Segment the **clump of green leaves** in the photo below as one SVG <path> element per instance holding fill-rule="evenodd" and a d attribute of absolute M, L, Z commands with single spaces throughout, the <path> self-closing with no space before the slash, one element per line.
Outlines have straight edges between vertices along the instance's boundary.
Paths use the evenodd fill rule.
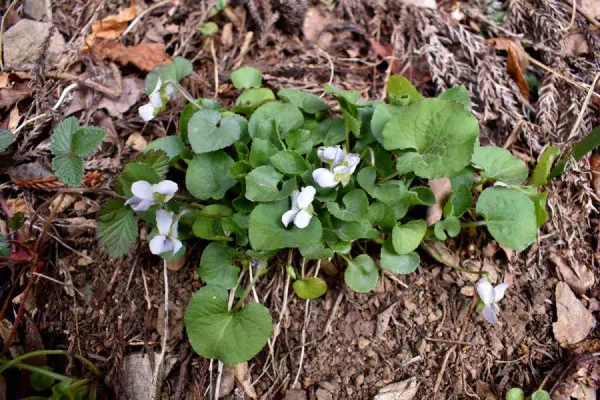
<path fill-rule="evenodd" d="M 525 394 L 522 389 L 517 387 L 518 388 L 512 388 L 507 392 L 505 396 L 506 400 L 525 400 Z M 550 400 L 550 396 L 548 392 L 543 390 L 538 390 L 531 395 L 531 400 Z"/>
<path fill-rule="evenodd" d="M 103 129 L 95 127 L 80 127 L 77 118 L 73 117 L 69 117 L 56 126 L 52 138 L 51 151 L 54 156 L 52 163 L 53 170 L 59 180 L 60 181 L 70 187 L 79 187 L 83 178 L 84 172 L 84 165 L 83 158 L 92 154 L 104 140 L 106 133 Z"/>
<path fill-rule="evenodd" d="M 193 99 L 181 112 L 178 135 L 161 138 L 151 143 L 146 151 L 127 164 L 115 183 L 115 190 L 124 198 L 132 198 L 131 185 L 142 180 L 154 185 L 171 178 L 186 189 L 164 204 L 158 204 L 136 214 L 154 228 L 148 239 L 157 233 L 156 211 L 163 208 L 177 216 L 179 239 L 207 241 L 197 273 L 207 285 L 194 296 L 186 311 L 185 322 L 191 344 L 199 354 L 232 364 L 248 360 L 263 347 L 271 334 L 271 316 L 261 304 L 243 302 L 254 284 L 280 252 L 299 252 L 305 260 L 323 260 L 338 256 L 347 263 L 343 279 L 352 290 L 365 293 L 376 287 L 382 269 L 402 275 L 416 271 L 420 262 L 419 249 L 424 241 L 444 241 L 465 231 L 472 236 L 476 227 L 486 227 L 490 236 L 504 246 L 520 251 L 535 242 L 537 229 L 546 219 L 545 194 L 539 188 L 547 181 L 555 155 L 541 161 L 530 181 L 528 165 L 505 149 L 478 144 L 479 124 L 472 114 L 470 96 L 464 87 L 451 88 L 436 98 L 423 98 L 412 84 L 403 76 L 392 76 L 388 84 L 388 101 L 360 101 L 360 93 L 326 85 L 325 92 L 338 103 L 341 115 L 319 96 L 289 88 L 275 92 L 262 86 L 262 75 L 257 69 L 245 67 L 232 73 L 232 82 L 241 92 L 231 110 L 224 109 L 215 99 Z M 102 243 L 112 256 L 124 255 L 137 240 L 136 215 L 122 200 L 112 200 L 101 212 L 98 234 Z M 293 280 L 292 288 L 300 298 L 313 299 L 325 293 L 328 285 L 322 278 L 305 276 L 304 262 L 299 271 L 288 262 L 284 266 Z M 438 202 L 428 182 L 443 178 L 451 181 L 451 192 L 443 203 L 443 218 L 429 225 L 426 220 L 427 209 Z M 146 87 L 155 91 L 159 76 L 164 84 L 175 85 L 186 74 L 175 74 L 175 63 L 155 70 L 147 78 Z M 237 286 L 242 270 L 249 270 L 255 278 L 245 290 Z M 379 264 L 362 249 L 379 245 Z M 228 290 L 234 290 L 240 300 L 228 308 Z M 183 249 L 175 254 L 160 254 L 170 260 L 183 254 Z"/>

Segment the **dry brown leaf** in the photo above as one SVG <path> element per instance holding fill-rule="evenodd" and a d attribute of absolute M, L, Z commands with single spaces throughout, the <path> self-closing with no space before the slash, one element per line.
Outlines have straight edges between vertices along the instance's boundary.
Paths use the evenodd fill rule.
<path fill-rule="evenodd" d="M 62 213 L 73 205 L 77 199 L 76 195 L 69 194 L 63 194 L 56 197 L 49 205 L 49 209 L 51 213 L 55 211 L 55 209 L 57 213 Z"/>
<path fill-rule="evenodd" d="M 576 261 L 572 262 L 568 262 L 565 258 L 552 251 L 549 258 L 556 267 L 558 277 L 570 286 L 570 287 L 576 294 L 581 295 L 585 294 L 587 290 L 593 286 L 594 282 L 594 274 L 592 270 L 588 268 L 583 264 Z"/>
<path fill-rule="evenodd" d="M 529 63 L 529 57 L 521 44 L 511 39 L 505 38 L 495 38 L 487 40 L 487 42 L 494 45 L 497 50 L 502 50 L 507 51 L 508 55 L 507 60 L 507 71 L 509 74 L 517 84 L 522 96 L 527 100 L 529 100 L 529 87 L 524 77 L 524 73 Z"/>
<path fill-rule="evenodd" d="M 584 35 L 578 32 L 575 32 L 568 35 L 564 41 L 563 54 L 568 56 L 575 57 L 589 53 L 590 49 L 587 41 Z"/>
<path fill-rule="evenodd" d="M 443 207 L 446 201 L 452 190 L 451 185 L 450 179 L 446 177 L 443 178 L 430 180 L 429 182 L 429 186 L 435 196 L 436 204 L 428 207 L 426 219 L 427 225 L 431 226 L 441 220 L 443 215 Z"/>
<path fill-rule="evenodd" d="M 86 42 L 88 46 L 93 46 L 96 39 L 106 39 L 113 40 L 118 39 L 127 28 L 128 24 L 136 17 L 136 13 L 135 6 L 130 6 L 117 15 L 111 15 L 100 21 L 96 21 L 92 23 L 92 33 L 86 37 Z"/>
<path fill-rule="evenodd" d="M 14 132 L 16 128 L 17 128 L 21 117 L 20 116 L 19 111 L 17 106 L 14 106 L 11 110 L 9 114 L 8 121 L 8 130 L 12 132 Z"/>
<path fill-rule="evenodd" d="M 397 301 L 385 309 L 385 310 L 378 314 L 377 319 L 376 332 L 375 336 L 379 339 L 383 337 L 389 326 L 389 322 L 398 303 Z"/>
<path fill-rule="evenodd" d="M 569 400 L 573 397 L 577 398 L 590 400 L 596 398 L 594 391 L 600 388 L 600 358 L 595 351 L 578 355 L 573 360 L 569 360 L 568 364 L 556 383 L 551 394 L 553 400 Z M 582 395 L 587 395 L 587 397 L 582 397 Z"/>
<path fill-rule="evenodd" d="M 480 400 L 496 400 L 496 398 L 491 389 L 490 385 L 480 380 L 476 382 L 476 393 Z"/>
<path fill-rule="evenodd" d="M 374 400 L 409 400 L 413 399 L 417 392 L 419 385 L 415 377 L 413 377 L 406 380 L 388 385 L 380 389 L 378 393 L 374 398 Z"/>
<path fill-rule="evenodd" d="M 586 309 L 586 308 L 576 296 L 567 284 L 563 282 L 559 282 L 556 287 L 556 298 L 557 320 L 553 325 L 553 331 L 555 338 L 561 346 L 566 347 L 584 340 L 595 326 L 596 322 L 595 318 L 591 312 Z"/>
<path fill-rule="evenodd" d="M 104 60 L 108 60 L 117 62 L 123 65 L 131 64 L 144 71 L 148 72 L 157 66 L 167 63 L 171 61 L 170 57 L 166 54 L 164 45 L 156 43 L 144 43 L 134 46 L 127 46 L 120 42 L 103 39 L 95 39 L 90 49 L 93 55 L 98 58 Z"/>
<path fill-rule="evenodd" d="M 115 100 L 104 96 L 97 105 L 98 109 L 105 108 L 109 115 L 115 118 L 122 118 L 123 114 L 125 113 L 134 105 L 139 101 L 144 91 L 144 81 L 134 76 L 129 76 L 122 79 L 122 87 L 121 96 Z M 111 82 L 109 86 L 113 86 Z"/>
<path fill-rule="evenodd" d="M 128 138 L 127 137 L 126 146 L 131 147 L 133 150 L 140 151 L 144 150 L 148 145 L 148 141 L 138 132 L 133 132 Z"/>
<path fill-rule="evenodd" d="M 0 88 L 0 108 L 7 108 L 30 96 L 31 92 L 30 88 L 24 83 L 17 83 L 11 88 Z"/>

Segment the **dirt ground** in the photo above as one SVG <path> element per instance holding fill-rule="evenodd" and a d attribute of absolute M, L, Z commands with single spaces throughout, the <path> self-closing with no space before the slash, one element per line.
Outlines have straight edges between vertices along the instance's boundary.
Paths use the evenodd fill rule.
<path fill-rule="evenodd" d="M 195 72 L 182 83 L 196 97 L 216 97 L 229 106 L 239 93 L 229 82 L 229 73 L 241 65 L 252 65 L 262 71 L 266 87 L 300 89 L 320 94 L 325 83 L 360 91 L 365 99 L 381 99 L 388 75 L 402 72 L 427 96 L 459 84 L 468 86 L 482 130 L 481 142 L 505 146 L 532 166 L 546 144 L 567 146 L 590 131 L 599 122 L 595 99 L 585 105 L 586 92 L 572 83 L 590 86 L 600 66 L 600 39 L 597 20 L 578 13 L 570 26 L 572 6 L 561 0 L 438 1 L 435 11 L 398 0 L 380 1 L 341 0 L 329 7 L 326 1 L 251 0 L 234 2 L 227 11 L 211 19 L 221 28 L 212 45 L 196 28 L 207 19 L 206 1 L 181 1 L 177 8 L 170 2 L 138 4 L 142 9 L 154 6 L 120 42 L 130 46 L 146 42 L 163 44 L 169 56 L 183 56 L 193 61 Z M 558 318 L 554 291 L 559 280 L 567 282 L 590 311 L 600 310 L 599 290 L 596 285 L 598 241 L 598 199 L 593 178 L 595 163 L 585 158 L 549 187 L 549 220 L 540 230 L 538 243 L 518 254 L 501 248 L 480 232 L 469 231 L 447 245 L 465 267 L 482 268 L 498 281 L 510 282 L 498 326 L 488 325 L 474 309 L 473 286 L 478 277 L 446 268 L 423 253 L 420 270 L 408 276 L 384 275 L 374 293 L 356 294 L 343 285 L 343 263 L 336 259 L 319 267 L 330 289 L 324 297 L 307 302 L 294 296 L 284 271 L 276 262 L 256 292 L 281 326 L 272 349 L 267 348 L 248 364 L 248 378 L 260 399 L 370 399 L 385 385 L 414 378 L 418 388 L 415 399 L 501 399 L 509 388 L 519 385 L 529 394 L 541 386 L 561 400 L 560 385 L 572 379 L 574 363 L 583 353 L 597 351 L 598 331 L 593 329 L 582 346 L 560 347 L 551 328 Z M 36 162 L 50 166 L 49 136 L 54 125 L 68 115 L 77 116 L 82 123 L 103 126 L 110 134 L 98 154 L 86 161 L 86 171 L 95 171 L 95 188 L 68 193 L 70 203 L 56 214 L 43 255 L 47 263 L 42 278 L 37 278 L 18 337 L 24 348 L 68 349 L 94 361 L 104 371 L 98 399 L 126 399 L 131 379 L 122 371 L 130 354 L 160 351 L 163 281 L 160 265 L 142 243 L 121 260 L 111 260 L 96 243 L 95 230 L 98 209 L 110 198 L 97 188 L 107 188 L 127 160 L 137 154 L 136 145 L 177 131 L 177 116 L 186 101 L 174 98 L 166 112 L 146 126 L 136 113 L 143 96 L 114 115 L 100 103 L 106 94 L 82 84 L 70 92 L 56 110 L 52 108 L 71 81 L 48 72 L 64 72 L 96 81 L 108 89 L 116 86 L 110 62 L 80 51 L 92 22 L 124 10 L 127 1 L 52 1 L 52 22 L 68 46 L 55 65 L 36 64 L 28 84 L 29 92 L 18 104 L 3 102 L 1 126 L 8 127 L 16 107 L 22 122 L 46 113 L 23 129 L 13 157 L 16 166 Z M 163 388 L 163 399 L 203 399 L 217 375 L 217 366 L 194 354 L 186 340 L 182 317 L 189 298 L 202 285 L 196 273 L 203 243 L 195 244 L 185 262 L 169 272 L 171 318 L 168 363 L 172 367 Z M 60 190 L 43 183 L 26 184 L 0 169 L 1 196 L 12 209 L 41 210 L 40 228 L 50 212 L 41 207 Z M 513 38 L 523 43 L 529 55 L 553 71 L 530 62 L 526 72 L 532 94 L 525 98 L 507 68 L 507 56 L 485 40 L 493 37 Z M 29 279 L 14 266 L 0 269 L 0 301 L 11 300 L 24 290 Z M 231 399 L 250 398 L 228 368 L 224 371 L 221 392 Z M 146 73 L 132 64 L 116 67 L 124 89 L 140 84 Z M 5 30 L 24 17 L 21 4 L 8 14 Z M 18 305 L 13 302 L 4 317 L 13 322 Z M 74 365 L 64 365 L 66 373 L 82 373 Z M 309 263 L 308 270 L 314 273 L 317 263 Z M 290 298 L 284 308 L 286 288 Z"/>

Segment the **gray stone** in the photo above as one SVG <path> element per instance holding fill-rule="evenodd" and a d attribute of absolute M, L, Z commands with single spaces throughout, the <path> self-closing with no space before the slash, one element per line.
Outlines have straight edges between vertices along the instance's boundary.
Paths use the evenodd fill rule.
<path fill-rule="evenodd" d="M 287 391 L 285 396 L 285 400 L 305 400 L 307 399 L 306 392 L 303 390 L 295 389 L 291 389 Z"/>
<path fill-rule="evenodd" d="M 26 19 L 22 19 L 3 34 L 3 53 L 5 66 L 8 70 L 21 71 L 29 71 L 40 57 L 41 46 L 48 36 L 53 25 L 49 22 L 40 22 Z M 61 55 L 66 51 L 65 41 L 61 34 L 54 28 L 54 32 L 50 39 L 49 46 L 43 58 L 47 66 L 51 67 L 57 64 Z"/>
<path fill-rule="evenodd" d="M 317 400 L 333 400 L 333 397 L 331 393 L 323 389 L 318 389 L 315 394 L 316 394 L 316 396 Z"/>
<path fill-rule="evenodd" d="M 43 20 L 46 16 L 46 6 L 44 0 L 24 0 L 23 5 L 23 12 L 26 16 L 35 20 Z"/>

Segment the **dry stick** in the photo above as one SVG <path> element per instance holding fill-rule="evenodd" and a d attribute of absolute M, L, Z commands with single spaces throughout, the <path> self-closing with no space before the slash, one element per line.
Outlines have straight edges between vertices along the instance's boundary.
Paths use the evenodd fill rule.
<path fill-rule="evenodd" d="M 594 92 L 594 87 L 588 87 L 562 74 L 532 57 L 525 53 L 527 57 L 528 61 L 545 70 L 563 79 L 569 83 L 582 89 L 587 91 L 592 89 L 592 94 L 600 99 L 600 94 Z"/>
<path fill-rule="evenodd" d="M 443 363 L 437 378 L 434 386 L 433 393 L 437 393 L 441 384 L 444 372 L 447 367 L 450 355 L 454 353 L 458 345 L 454 344 L 447 352 L 444 359 Z M 462 341 L 470 316 L 477 303 L 477 297 L 474 296 L 464 321 L 460 332 L 457 341 L 460 342 Z"/>
<path fill-rule="evenodd" d="M 212 36 L 209 40 L 210 49 L 212 58 L 213 58 L 214 68 L 215 93 L 214 97 L 216 98 L 218 97 L 219 87 L 219 75 L 218 77 L 219 66 L 216 54 L 213 37 L 212 39 Z"/>
<path fill-rule="evenodd" d="M 575 1 L 573 1 L 573 7 L 591 23 L 596 27 L 600 27 L 600 23 L 592 16 L 590 15 L 579 7 L 577 7 Z M 563 0 L 563 2 L 569 5 L 571 5 L 571 3 L 567 0 Z"/>
<path fill-rule="evenodd" d="M 149 7 L 140 13 L 129 25 L 126 30 L 122 33 L 121 38 L 122 39 L 136 26 L 143 17 L 152 11 L 164 5 L 170 4 L 170 0 L 165 0 L 163 1 L 155 4 Z"/>
<path fill-rule="evenodd" d="M 46 77 L 76 82 L 101 93 L 110 98 L 115 99 L 119 98 L 122 94 L 122 81 L 120 72 L 114 63 L 110 64 L 111 71 L 115 80 L 115 88 L 109 88 L 96 82 L 95 82 L 88 78 L 84 79 L 79 76 L 70 73 L 50 72 L 45 73 Z"/>
<path fill-rule="evenodd" d="M 162 386 L 159 382 L 160 379 L 162 381 L 164 358 L 165 357 L 169 330 L 168 326 L 169 322 L 169 296 L 168 273 L 167 261 L 163 260 L 164 289 L 164 325 L 162 342 L 161 347 L 161 351 L 156 361 L 153 375 L 154 391 L 153 399 L 157 399 L 160 398 L 160 391 Z"/>
<path fill-rule="evenodd" d="M 220 391 L 220 387 L 222 379 L 223 368 L 223 364 L 219 359 L 218 361 L 218 372 L 217 379 L 215 387 L 215 391 L 214 400 L 218 400 L 219 399 Z"/>
<path fill-rule="evenodd" d="M 469 346 L 473 346 L 473 343 L 466 342 L 462 341 L 458 341 L 442 339 L 432 338 L 427 337 L 423 339 L 427 340 L 425 341 L 435 342 L 452 344 L 459 345 Z"/>
<path fill-rule="evenodd" d="M 568 26 L 564 28 L 561 29 L 561 31 L 565 32 L 570 30 L 573 26 L 575 21 L 575 17 L 577 9 L 576 4 L 576 0 L 573 0 L 572 3 L 572 11 L 570 21 Z"/>
<path fill-rule="evenodd" d="M 595 77 L 589 91 L 588 92 L 580 111 L 577 119 L 573 127 L 567 140 L 569 140 L 576 136 L 577 130 L 582 121 L 583 117 L 591 99 L 591 96 L 595 89 L 597 81 L 600 77 L 600 72 L 598 72 Z"/>
<path fill-rule="evenodd" d="M 72 83 L 72 84 L 66 87 L 61 94 L 58 100 L 55 104 L 52 109 L 54 111 L 58 109 L 66 97 L 67 94 L 72 90 L 76 88 L 79 84 L 77 83 Z"/>

